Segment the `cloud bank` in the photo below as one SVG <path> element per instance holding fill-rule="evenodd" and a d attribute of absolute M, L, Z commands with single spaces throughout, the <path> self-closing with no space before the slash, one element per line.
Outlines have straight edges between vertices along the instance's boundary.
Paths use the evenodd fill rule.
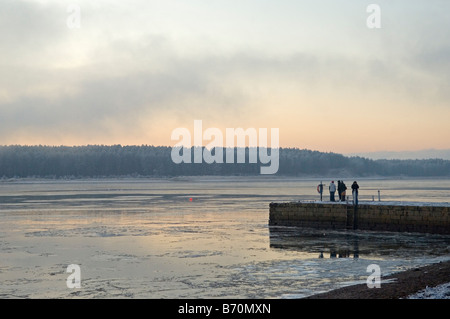
<path fill-rule="evenodd" d="M 367 139 L 373 141 L 371 148 L 389 149 L 404 145 L 406 149 L 419 142 L 431 147 L 442 148 L 450 136 L 445 118 L 449 119 L 450 35 L 449 19 L 444 16 L 450 7 L 444 0 L 431 7 L 418 1 L 403 5 L 379 1 L 383 11 L 382 30 L 369 30 L 365 25 L 365 7 L 353 0 L 341 6 L 325 0 L 309 6 L 295 1 L 226 2 L 222 1 L 132 1 L 124 3 L 117 1 L 80 1 L 81 29 L 67 28 L 69 1 L 6 1 L 0 4 L 0 144 L 170 144 L 170 133 L 175 127 L 192 125 L 194 119 L 202 119 L 207 126 L 252 127 L 279 127 L 282 146 L 318 148 L 322 150 L 345 151 L 332 145 L 326 128 L 339 129 L 348 140 L 357 128 L 362 139 L 344 147 L 346 152 L 367 147 Z"/>

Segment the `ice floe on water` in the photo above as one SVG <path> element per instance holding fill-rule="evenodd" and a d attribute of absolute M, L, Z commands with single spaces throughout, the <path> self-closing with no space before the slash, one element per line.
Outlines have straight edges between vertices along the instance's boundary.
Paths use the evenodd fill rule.
<path fill-rule="evenodd" d="M 298 298 L 365 281 L 368 275 L 367 268 L 370 264 L 379 264 L 383 276 L 450 258 L 450 237 L 441 235 L 388 233 L 359 231 L 331 231 L 268 226 L 268 209 L 271 201 L 294 201 L 305 198 L 313 198 L 308 192 L 315 192 L 315 182 L 296 180 L 269 182 L 238 178 L 223 183 L 219 179 L 200 181 L 98 181 L 11 183 L 0 183 L 0 298 Z M 66 286 L 67 266 L 71 264 L 79 264 L 81 271 L 81 288 L 76 291 Z M 447 196 L 450 186 L 444 183 L 437 199 Z M 400 195 L 406 201 L 417 198 L 416 192 L 410 196 Z M 395 181 L 394 188 L 402 190 L 404 184 Z M 431 298 L 430 292 L 424 292 L 423 298 Z"/>

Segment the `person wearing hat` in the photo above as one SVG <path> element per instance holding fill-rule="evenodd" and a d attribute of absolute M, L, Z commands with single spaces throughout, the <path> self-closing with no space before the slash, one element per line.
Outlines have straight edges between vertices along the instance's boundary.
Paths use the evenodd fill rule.
<path fill-rule="evenodd" d="M 331 181 L 329 188 L 330 194 L 330 201 L 332 202 L 336 201 L 335 200 L 336 184 L 335 186 L 334 181 Z"/>

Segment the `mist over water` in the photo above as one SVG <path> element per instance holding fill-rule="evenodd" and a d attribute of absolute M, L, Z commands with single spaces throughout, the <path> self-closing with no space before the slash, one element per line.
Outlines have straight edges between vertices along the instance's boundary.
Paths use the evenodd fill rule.
<path fill-rule="evenodd" d="M 197 177 L 169 179 L 48 180 L 17 180 L 0 182 L 0 298 L 297 298 L 347 285 L 366 281 L 368 264 L 379 264 L 382 275 L 450 258 L 450 236 L 410 233 L 322 230 L 288 227 L 268 227 L 269 202 L 277 202 L 320 199 L 315 188 L 321 179 L 304 179 L 269 177 Z M 419 180 L 359 179 L 361 201 L 377 201 L 379 189 L 382 201 L 398 201 L 447 202 L 450 194 L 450 180 Z M 81 288 L 69 289 L 66 284 L 67 266 L 73 264 L 81 265 Z M 345 180 L 348 187 L 354 180 Z M 329 181 L 324 178 L 325 190 Z"/>

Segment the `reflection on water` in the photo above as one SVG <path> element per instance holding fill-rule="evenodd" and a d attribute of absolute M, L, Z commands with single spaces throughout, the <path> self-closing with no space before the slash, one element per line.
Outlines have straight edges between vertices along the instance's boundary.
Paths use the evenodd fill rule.
<path fill-rule="evenodd" d="M 380 232 L 353 230 L 324 230 L 309 228 L 287 227 L 270 227 L 270 247 L 274 249 L 282 249 L 294 251 L 313 253 L 320 258 L 352 258 L 407 259 L 443 256 L 450 254 L 450 237 L 445 235 L 412 233 Z"/>

